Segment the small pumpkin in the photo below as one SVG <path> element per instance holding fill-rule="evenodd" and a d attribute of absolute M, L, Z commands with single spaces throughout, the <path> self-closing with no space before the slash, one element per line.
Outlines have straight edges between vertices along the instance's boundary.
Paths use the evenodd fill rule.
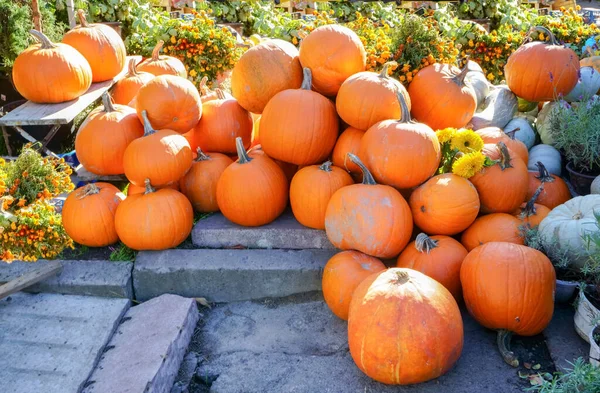
<path fill-rule="evenodd" d="M 165 55 L 159 55 L 165 41 L 159 40 L 153 50 L 151 57 L 141 62 L 137 67 L 137 71 L 143 72 L 147 72 L 156 76 L 165 75 L 173 75 L 187 78 L 187 72 L 183 63 L 178 59 L 174 57 Z"/>
<path fill-rule="evenodd" d="M 465 303 L 470 314 L 481 324 L 490 329 L 498 330 L 498 346 L 505 363 L 515 367 L 519 365 L 518 358 L 510 350 L 510 340 L 512 333 L 524 336 L 533 336 L 543 331 L 549 323 L 553 316 L 556 279 L 554 267 L 548 258 L 540 251 L 521 245 L 499 242 L 492 242 L 476 248 L 467 255 L 463 262 L 461 270 L 461 281 Z"/>
<path fill-rule="evenodd" d="M 538 102 L 543 101 L 553 101 L 558 96 L 568 94 L 576 85 L 580 68 L 579 58 L 573 50 L 559 44 L 550 30 L 544 27 L 537 26 L 534 31 L 542 33 L 550 38 L 549 42 L 534 41 L 523 45 L 509 57 L 504 70 L 508 87 L 518 96 L 530 101 Z"/>
<path fill-rule="evenodd" d="M 538 115 L 536 123 L 536 129 L 540 137 L 542 143 L 548 145 L 554 146 L 553 127 L 553 121 L 554 117 L 558 116 L 560 108 L 559 107 L 560 103 L 556 102 L 546 102 L 543 106 Z"/>
<path fill-rule="evenodd" d="M 504 128 L 508 123 L 516 114 L 518 110 L 518 101 L 516 96 L 504 85 L 499 85 L 493 87 L 481 106 L 479 111 L 475 113 L 470 121 L 473 129 L 477 130 L 488 127 L 493 127 Z"/>
<path fill-rule="evenodd" d="M 200 96 L 196 88 L 193 83 L 186 79 L 178 76 L 168 75 L 162 75 L 154 78 L 140 88 L 136 97 L 136 109 L 141 121 L 142 117 L 142 111 L 146 111 L 149 119 L 155 128 L 162 129 L 169 129 L 182 134 L 187 132 L 197 125 L 202 115 L 202 106 Z"/>
<path fill-rule="evenodd" d="M 544 184 L 542 183 L 527 202 L 522 204 L 517 210 L 513 212 L 513 215 L 519 218 L 522 222 L 524 224 L 531 228 L 537 227 L 540 223 L 549 213 L 551 209 L 541 204 L 536 203 L 540 194 L 544 189 Z"/>
<path fill-rule="evenodd" d="M 349 153 L 349 159 L 362 169 L 363 177 L 362 184 L 355 184 L 340 188 L 332 196 L 327 207 L 325 218 L 325 227 L 327 236 L 335 247 L 343 250 L 354 249 L 375 257 L 384 258 L 396 257 L 408 242 L 412 233 L 412 216 L 408 205 L 400 193 L 392 187 L 385 185 L 378 185 L 369 171 L 356 155 Z"/>
<path fill-rule="evenodd" d="M 267 224 L 275 220 L 284 210 L 287 204 L 289 188 L 288 182 L 282 169 L 265 154 L 250 156 L 245 151 L 241 137 L 236 137 L 236 144 L 238 155 L 238 161 L 228 166 L 222 173 L 217 183 L 217 201 L 219 208 L 225 217 L 236 224 L 244 226 L 259 226 Z"/>
<path fill-rule="evenodd" d="M 341 86 L 336 97 L 336 105 L 337 111 L 342 120 L 356 129 L 366 130 L 381 120 L 395 119 L 401 119 L 402 112 L 397 97 L 398 92 L 404 96 L 409 112 L 411 108 L 411 102 L 408 93 L 402 84 L 388 75 L 388 68 L 395 63 L 386 63 L 379 74 L 369 71 L 359 72 L 347 78 Z"/>
<path fill-rule="evenodd" d="M 115 214 L 118 206 L 125 198 L 118 188 L 108 183 L 99 182 L 88 184 L 77 189 L 68 195 L 64 203 L 62 211 L 62 224 L 67 233 L 76 243 L 90 247 L 104 247 L 113 244 L 119 240 L 115 227 Z"/>
<path fill-rule="evenodd" d="M 112 96 L 115 103 L 122 105 L 128 105 L 136 96 L 140 88 L 154 78 L 154 75 L 146 72 L 138 72 L 136 69 L 136 59 L 130 59 L 129 64 L 128 73 L 121 79 L 116 82 L 112 90 Z"/>
<path fill-rule="evenodd" d="M 600 72 L 591 67 L 581 67 L 580 69 L 578 81 L 576 85 L 563 99 L 568 102 L 577 102 L 589 99 L 597 93 L 600 89 Z"/>
<path fill-rule="evenodd" d="M 540 186 L 543 185 L 543 189 L 537 200 L 538 203 L 547 207 L 552 210 L 557 206 L 562 204 L 571 199 L 571 194 L 569 189 L 564 180 L 558 176 L 550 174 L 541 161 L 536 164 L 538 171 L 528 173 L 529 177 L 529 181 L 527 199 L 531 199 Z"/>
<path fill-rule="evenodd" d="M 144 194 L 140 194 L 128 196 L 118 207 L 115 217 L 115 226 L 120 239 L 127 246 L 135 250 L 161 250 L 178 247 L 190 234 L 193 224 L 193 209 L 187 198 L 180 192 L 167 188 L 156 190 L 150 185 L 150 181 L 146 178 L 145 183 L 146 190 Z"/>
<path fill-rule="evenodd" d="M 278 39 L 273 39 L 262 42 L 246 51 L 234 66 L 231 77 L 231 87 L 232 93 L 242 107 L 253 113 L 261 114 L 267 104 L 277 93 L 289 89 L 297 89 L 302 85 L 303 75 L 302 68 L 300 64 L 299 53 L 295 46 L 288 42 Z"/>
<path fill-rule="evenodd" d="M 346 170 L 354 175 L 360 175 L 360 168 L 348 160 L 347 153 L 358 154 L 362 138 L 366 132 L 352 127 L 348 127 L 339 136 L 332 152 L 332 161 L 335 166 L 346 169 Z"/>
<path fill-rule="evenodd" d="M 234 162 L 229 157 L 220 153 L 205 153 L 198 148 L 197 153 L 197 157 L 188 172 L 180 179 L 179 184 L 181 191 L 190 201 L 195 211 L 205 213 L 219 211 L 216 193 L 218 180 L 226 168 Z"/>
<path fill-rule="evenodd" d="M 262 113 L 260 125 L 260 139 L 263 150 L 271 157 L 286 162 L 298 165 L 309 165 L 322 162 L 332 153 L 338 134 L 339 123 L 334 104 L 329 100 L 320 94 L 311 90 L 312 73 L 310 69 L 304 68 L 304 80 L 301 89 L 290 89 L 277 93 L 269 102 Z"/>
<path fill-rule="evenodd" d="M 302 67 L 311 69 L 313 76 L 312 82 L 314 90 L 326 96 L 335 96 L 343 83 L 348 77 L 365 70 L 366 64 L 366 51 L 358 35 L 347 27 L 335 24 L 331 24 L 316 28 L 302 40 L 299 51 L 299 56 Z"/>
<path fill-rule="evenodd" d="M 333 313 L 341 319 L 348 320 L 348 316 L 350 304 L 355 289 L 366 278 L 374 273 L 382 271 L 387 268 L 380 260 L 357 251 L 343 251 L 330 258 L 324 267 L 322 281 L 322 289 L 324 300 Z"/>
<path fill-rule="evenodd" d="M 416 270 L 434 279 L 444 286 L 454 297 L 458 303 L 462 298 L 462 292 L 460 280 L 460 272 L 462 263 L 468 252 L 463 245 L 451 237 L 440 235 L 430 237 L 423 233 L 416 236 L 416 240 L 408 245 L 399 256 L 396 266 L 402 268 L 407 268 Z"/>
<path fill-rule="evenodd" d="M 207 87 L 208 77 L 204 76 L 201 80 L 199 86 L 198 90 L 199 90 L 201 96 L 201 100 L 203 104 L 212 100 L 220 99 L 219 98 L 220 95 L 224 95 L 228 99 L 233 97 L 231 94 L 222 90 L 221 90 L 219 94 L 216 90 L 212 90 Z"/>
<path fill-rule="evenodd" d="M 529 154 L 528 170 L 533 171 L 537 170 L 537 162 L 542 162 L 547 169 L 549 173 L 560 176 L 562 171 L 562 160 L 560 152 L 552 146 L 543 144 L 535 145 L 530 149 Z"/>
<path fill-rule="evenodd" d="M 126 195 L 128 196 L 133 195 L 144 194 L 146 190 L 145 184 L 144 186 L 137 186 L 131 183 L 127 186 L 127 191 Z M 168 188 L 173 190 L 180 191 L 179 183 L 175 182 L 166 186 L 158 188 L 158 186 L 156 189 Z"/>
<path fill-rule="evenodd" d="M 421 383 L 438 377 L 449 371 L 460 357 L 463 346 L 463 324 L 461 314 L 457 304 L 450 292 L 444 286 L 433 279 L 415 270 L 400 268 L 393 268 L 370 275 L 355 290 L 350 306 L 348 326 L 348 338 L 350 353 L 358 368 L 371 378 L 382 383 L 403 385 Z"/>
<path fill-rule="evenodd" d="M 487 127 L 477 130 L 476 132 L 483 140 L 485 144 L 496 144 L 502 141 L 514 155 L 522 160 L 526 164 L 529 162 L 529 154 L 527 146 L 521 141 L 515 138 L 515 133 L 508 134 L 496 127 Z"/>
<path fill-rule="evenodd" d="M 140 122 L 134 109 L 124 105 L 112 104 L 110 94 L 106 91 L 102 97 L 102 106 L 93 110 L 81 125 L 75 139 L 75 148 L 78 160 L 89 172 L 99 175 L 118 175 L 124 173 L 123 157 L 126 149 L 132 141 L 144 135 L 144 128 Z"/>
<path fill-rule="evenodd" d="M 524 245 L 524 240 L 520 233 L 521 220 L 511 214 L 501 213 L 494 213 L 478 217 L 468 229 L 464 231 L 461 237 L 461 242 L 466 249 L 470 251 L 481 245 L 491 242 L 504 242 Z"/>
<path fill-rule="evenodd" d="M 534 146 L 536 137 L 532 126 L 526 118 L 520 117 L 514 117 L 504 128 L 504 133 L 510 136 L 515 139 L 520 141 L 524 144 L 527 149 L 531 149 Z"/>
<path fill-rule="evenodd" d="M 526 199 L 529 181 L 527 168 L 524 162 L 519 158 L 513 155 L 502 140 L 495 145 L 489 144 L 484 145 L 483 153 L 491 160 L 495 161 L 495 165 L 485 168 L 470 179 L 477 190 L 481 203 L 481 211 L 485 213 L 508 213 L 512 212 L 520 206 Z"/>
<path fill-rule="evenodd" d="M 123 71 L 126 61 L 126 51 L 124 43 L 119 34 L 109 26 L 104 24 L 88 24 L 85 15 L 84 11 L 80 9 L 77 13 L 80 24 L 69 31 L 63 36 L 62 42 L 73 47 L 87 59 L 92 71 L 92 82 L 100 82 L 109 80 L 114 78 Z"/>
<path fill-rule="evenodd" d="M 69 45 L 61 43 L 52 43 L 43 33 L 30 29 L 29 33 L 41 43 L 32 45 L 18 55 L 13 65 L 12 76 L 16 90 L 26 99 L 36 103 L 45 104 L 59 103 L 69 101 L 77 98 L 83 94 L 90 88 L 92 81 L 92 71 L 88 62 L 78 51 Z"/>
<path fill-rule="evenodd" d="M 428 234 L 455 235 L 468 228 L 476 219 L 480 209 L 480 202 L 478 192 L 470 181 L 454 174 L 449 173 L 435 176 L 430 179 L 412 192 L 409 201 L 415 225 Z"/>
<path fill-rule="evenodd" d="M 145 184 L 145 179 L 150 179 L 151 185 L 157 187 L 169 185 L 179 180 L 191 167 L 193 157 L 189 143 L 182 135 L 172 130 L 167 129 L 155 130 L 150 123 L 147 117 L 146 111 L 142 111 L 142 116 L 144 123 L 144 133 L 143 137 L 136 139 L 129 144 L 124 153 L 123 159 L 124 173 L 130 182 L 138 186 Z"/>
<path fill-rule="evenodd" d="M 378 123 L 368 129 L 362 138 L 359 155 L 378 182 L 398 188 L 405 189 L 420 185 L 434 174 L 438 168 L 441 156 L 441 148 L 436 134 L 428 125 L 411 121 L 410 114 L 403 95 L 398 93 L 397 97 L 402 109 L 401 120 L 385 120 Z"/>
<path fill-rule="evenodd" d="M 448 127 L 461 128 L 467 125 L 475 113 L 477 106 L 477 99 L 476 94 L 472 87 L 464 82 L 466 76 L 469 71 L 467 67 L 460 69 L 452 65 L 435 63 L 422 69 L 418 72 L 409 86 L 408 90 L 412 104 L 412 115 L 421 122 L 426 124 L 434 130 L 443 129 Z"/>

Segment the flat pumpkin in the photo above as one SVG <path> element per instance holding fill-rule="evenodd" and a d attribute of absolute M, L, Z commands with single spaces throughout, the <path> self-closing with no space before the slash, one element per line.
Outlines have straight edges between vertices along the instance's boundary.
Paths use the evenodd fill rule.
<path fill-rule="evenodd" d="M 468 229 L 464 231 L 461 237 L 461 242 L 466 249 L 470 251 L 481 245 L 492 242 L 502 242 L 518 244 L 524 244 L 524 240 L 520 232 L 520 227 L 522 223 L 520 219 L 510 214 L 504 213 L 494 213 L 478 217 Z"/>
<path fill-rule="evenodd" d="M 147 72 L 156 76 L 165 75 L 173 75 L 187 78 L 187 72 L 183 63 L 178 59 L 174 57 L 165 55 L 159 55 L 165 41 L 159 40 L 153 50 L 151 57 L 143 61 L 137 66 L 137 70 L 141 72 Z"/>

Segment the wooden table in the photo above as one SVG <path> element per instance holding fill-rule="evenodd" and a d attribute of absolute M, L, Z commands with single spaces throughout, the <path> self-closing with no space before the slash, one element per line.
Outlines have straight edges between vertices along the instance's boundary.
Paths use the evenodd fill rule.
<path fill-rule="evenodd" d="M 121 73 L 111 80 L 92 84 L 87 92 L 75 100 L 57 104 L 37 104 L 29 101 L 13 110 L 0 119 L 0 124 L 7 149 L 9 149 L 9 155 L 12 155 L 8 141 L 8 135 L 6 127 L 12 127 L 25 139 L 33 143 L 38 141 L 28 133 L 21 126 L 44 125 L 52 126 L 42 141 L 42 150 L 48 155 L 57 156 L 46 147 L 61 126 L 70 123 L 77 115 L 102 96 L 102 94 L 113 86 L 115 82 L 122 78 L 127 72 L 129 60 L 133 58 L 137 63 L 141 61 L 141 56 L 128 56 L 125 66 Z"/>

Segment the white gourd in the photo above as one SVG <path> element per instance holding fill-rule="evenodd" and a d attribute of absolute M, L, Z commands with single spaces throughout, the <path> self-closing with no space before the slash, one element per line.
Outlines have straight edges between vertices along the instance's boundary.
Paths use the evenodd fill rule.
<path fill-rule="evenodd" d="M 560 176 L 562 171 L 562 160 L 560 152 L 552 146 L 543 144 L 533 146 L 529 151 L 529 155 L 528 170 L 533 171 L 537 170 L 536 164 L 539 160 L 543 164 L 550 173 L 555 175 Z"/>
<path fill-rule="evenodd" d="M 592 67 L 580 67 L 580 76 L 578 82 L 571 92 L 564 97 L 564 100 L 568 102 L 577 102 L 588 99 L 597 93 L 600 88 L 600 73 Z"/>
<path fill-rule="evenodd" d="M 514 138 L 521 141 L 526 145 L 528 150 L 534 146 L 535 142 L 535 133 L 531 125 L 528 120 L 522 117 L 515 117 L 508 123 L 504 129 L 504 132 L 510 135 L 510 134 L 514 132 Z"/>

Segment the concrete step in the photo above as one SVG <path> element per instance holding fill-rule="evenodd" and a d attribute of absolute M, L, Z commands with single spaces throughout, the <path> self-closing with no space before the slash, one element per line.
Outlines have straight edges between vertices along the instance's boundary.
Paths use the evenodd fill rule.
<path fill-rule="evenodd" d="M 131 303 L 128 299 L 113 299 L 84 296 L 67 296 L 56 294 L 42 294 L 34 295 L 20 292 L 0 301 L 0 372 L 0 392 L 21 393 L 79 393 L 96 365 L 108 342 Z"/>
<path fill-rule="evenodd" d="M 294 294 L 320 290 L 322 270 L 328 259 L 335 254 L 336 250 L 213 250 L 209 249 L 191 250 L 174 250 L 139 252 L 134 266 L 133 277 L 136 299 L 143 301 L 168 292 L 186 297 L 204 297 L 213 302 L 227 302 L 274 297 L 281 297 Z"/>
<path fill-rule="evenodd" d="M 291 211 L 285 211 L 278 219 L 271 223 L 260 227 L 245 227 L 237 225 L 229 221 L 220 213 L 214 214 L 198 222 L 192 230 L 192 241 L 195 246 L 201 248 L 229 248 L 236 247 L 266 249 L 335 249 L 327 237 L 324 230 L 318 230 L 305 227 L 295 219 Z"/>

